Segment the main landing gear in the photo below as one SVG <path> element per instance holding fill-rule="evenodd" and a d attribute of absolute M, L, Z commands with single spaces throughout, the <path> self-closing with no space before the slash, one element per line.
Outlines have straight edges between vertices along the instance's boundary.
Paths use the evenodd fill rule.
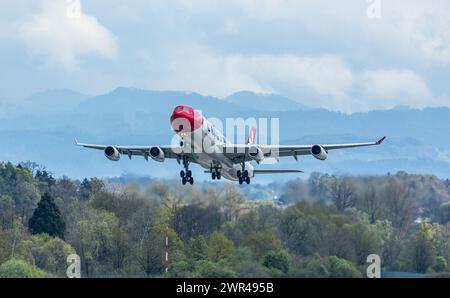
<path fill-rule="evenodd" d="M 250 179 L 249 174 L 247 170 L 245 170 L 245 162 L 243 162 L 242 167 L 242 171 L 238 170 L 237 173 L 237 175 L 239 180 L 239 184 L 243 184 L 245 181 L 248 184 L 250 184 Z"/>
<path fill-rule="evenodd" d="M 182 179 L 182 184 L 184 185 L 189 182 L 192 185 L 194 183 L 194 179 L 193 179 L 191 170 L 189 170 L 189 161 L 185 158 L 183 158 L 183 165 L 185 169 L 180 172 L 180 176 Z"/>
<path fill-rule="evenodd" d="M 221 178 L 221 173 L 217 167 L 213 168 L 211 168 L 211 174 L 212 180 L 216 180 L 214 179 L 220 180 Z"/>

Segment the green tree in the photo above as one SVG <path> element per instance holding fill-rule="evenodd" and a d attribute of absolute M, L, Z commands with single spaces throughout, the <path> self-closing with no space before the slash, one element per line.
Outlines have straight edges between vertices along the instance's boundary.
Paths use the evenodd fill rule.
<path fill-rule="evenodd" d="M 276 252 L 272 251 L 265 255 L 263 261 L 263 265 L 268 268 L 273 268 L 279 270 L 284 273 L 288 272 L 291 266 L 291 260 L 289 255 L 286 251 L 282 251 Z"/>
<path fill-rule="evenodd" d="M 288 249 L 291 251 L 301 255 L 308 255 L 314 251 L 314 237 L 315 239 L 314 231 L 314 227 L 308 219 L 306 215 L 300 208 L 300 204 L 293 207 L 287 208 L 283 213 L 280 220 L 279 229 L 281 233 L 282 239 Z"/>
<path fill-rule="evenodd" d="M 372 232 L 366 224 L 359 222 L 360 223 L 350 224 L 344 225 L 343 229 L 345 234 L 345 240 L 350 244 L 347 250 L 346 254 L 348 258 L 355 262 L 356 264 L 361 265 L 365 264 L 367 256 L 372 253 L 380 253 L 380 243 L 378 239 L 376 234 Z"/>
<path fill-rule="evenodd" d="M 0 278 L 36 278 L 43 277 L 43 272 L 39 269 L 32 265 L 22 260 L 16 259 L 11 259 L 0 265 Z"/>
<path fill-rule="evenodd" d="M 46 233 L 53 237 L 59 237 L 64 240 L 65 223 L 63 218 L 57 206 L 52 198 L 49 193 L 45 193 L 42 198 L 34 212 L 29 222 L 29 228 L 31 233 L 34 234 Z"/>
<path fill-rule="evenodd" d="M 58 238 L 53 238 L 46 234 L 39 234 L 37 235 L 33 235 L 30 239 L 21 241 L 18 247 L 18 255 L 23 259 L 56 276 L 65 276 L 67 265 L 66 261 L 68 255 L 76 252 L 69 244 Z"/>
<path fill-rule="evenodd" d="M 434 272 L 442 272 L 446 271 L 448 266 L 447 261 L 443 256 L 436 256 L 433 263 L 432 268 Z"/>
<path fill-rule="evenodd" d="M 450 222 L 450 202 L 446 202 L 448 203 L 445 203 L 440 206 L 438 211 L 439 221 L 440 222 L 445 225 L 446 223 Z"/>
<path fill-rule="evenodd" d="M 114 249 L 114 231 L 119 227 L 119 220 L 113 213 L 101 210 L 97 210 L 90 207 L 84 202 L 77 201 L 72 203 L 68 209 L 69 210 L 68 217 L 67 240 L 72 245 L 81 259 L 83 276 L 92 276 L 93 274 L 100 273 L 104 270 L 110 274 L 114 269 L 113 263 L 114 261 L 113 253 Z"/>
<path fill-rule="evenodd" d="M 252 251 L 257 259 L 260 259 L 270 251 L 278 251 L 282 249 L 282 245 L 280 240 L 276 236 L 273 232 L 267 231 L 259 232 L 250 234 L 247 239 L 246 244 Z"/>
<path fill-rule="evenodd" d="M 353 278 L 362 277 L 361 273 L 350 261 L 336 257 L 337 256 L 331 256 L 327 258 L 326 259 L 326 263 L 327 271 L 329 272 L 329 276 L 327 277 L 336 278 Z"/>
<path fill-rule="evenodd" d="M 236 273 L 234 272 L 226 266 L 222 265 L 224 264 L 216 263 L 207 260 L 203 260 L 198 262 L 195 271 L 195 277 L 200 278 L 229 278 L 236 277 Z"/>
<path fill-rule="evenodd" d="M 208 257 L 209 246 L 205 238 L 201 235 L 198 236 L 190 239 L 187 246 L 187 250 L 186 257 L 187 255 L 189 261 L 194 262 L 201 260 L 207 259 Z"/>
<path fill-rule="evenodd" d="M 427 227 L 430 226 L 423 222 L 420 230 L 411 240 L 407 248 L 409 250 L 408 257 L 407 257 L 411 264 L 411 269 L 416 272 L 426 272 L 430 265 L 432 265 L 434 252 L 432 243 Z"/>
<path fill-rule="evenodd" d="M 217 262 L 231 255 L 234 250 L 234 245 L 232 241 L 228 239 L 225 235 L 216 231 L 214 231 L 210 236 L 208 243 L 209 249 L 209 259 L 214 262 Z"/>

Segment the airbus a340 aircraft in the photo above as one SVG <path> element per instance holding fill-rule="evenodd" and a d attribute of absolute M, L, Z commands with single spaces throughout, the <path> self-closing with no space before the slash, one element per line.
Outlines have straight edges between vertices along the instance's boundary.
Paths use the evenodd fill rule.
<path fill-rule="evenodd" d="M 170 118 L 172 128 L 183 139 L 178 146 L 136 146 L 102 145 L 80 143 L 75 139 L 76 145 L 88 148 L 103 150 L 106 157 L 113 161 L 118 161 L 123 153 L 130 158 L 134 155 L 143 156 L 147 161 L 149 156 L 154 160 L 162 162 L 167 158 L 176 160 L 185 167 L 180 173 L 183 184 L 189 183 L 193 185 L 194 181 L 189 165 L 194 162 L 206 169 L 205 173 L 210 173 L 213 180 L 223 177 L 230 180 L 237 181 L 241 184 L 245 183 L 250 184 L 250 179 L 258 174 L 270 174 L 303 172 L 299 170 L 255 170 L 252 164 L 253 160 L 259 164 L 265 158 L 276 156 L 276 158 L 290 156 L 296 159 L 298 155 L 310 155 L 320 160 L 325 160 L 329 150 L 377 145 L 381 144 L 385 139 L 385 137 L 373 142 L 342 144 L 288 145 L 261 145 L 255 144 L 256 134 L 256 129 L 252 127 L 246 144 L 231 144 L 209 121 L 203 117 L 199 111 L 183 104 L 175 108 Z M 195 138 L 197 134 L 201 138 Z"/>

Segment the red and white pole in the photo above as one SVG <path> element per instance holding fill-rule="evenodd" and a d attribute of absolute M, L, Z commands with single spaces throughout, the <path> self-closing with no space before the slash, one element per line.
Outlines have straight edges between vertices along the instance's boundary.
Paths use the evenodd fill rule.
<path fill-rule="evenodd" d="M 165 271 L 168 272 L 168 252 L 169 248 L 168 243 L 168 236 L 166 236 L 165 249 Z"/>

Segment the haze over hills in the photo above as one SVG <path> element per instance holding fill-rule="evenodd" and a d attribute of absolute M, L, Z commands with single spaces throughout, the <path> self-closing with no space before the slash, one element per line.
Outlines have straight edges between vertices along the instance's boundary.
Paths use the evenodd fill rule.
<path fill-rule="evenodd" d="M 172 178 L 178 176 L 179 166 L 174 160 L 162 164 L 152 161 L 146 162 L 141 158 L 134 158 L 130 161 L 124 157 L 118 162 L 109 162 L 100 151 L 88 150 L 74 146 L 72 140 L 77 136 L 80 141 L 98 143 L 147 145 L 171 143 L 173 136 L 169 123 L 169 115 L 177 104 L 191 105 L 201 110 L 205 116 L 221 118 L 230 117 L 254 118 L 264 117 L 268 118 L 275 117 L 280 119 L 280 142 L 310 144 L 364 141 L 387 135 L 386 143 L 376 148 L 354 149 L 330 152 L 329 157 L 324 163 L 311 157 L 303 157 L 298 163 L 288 157 L 275 166 L 269 165 L 260 167 L 302 169 L 307 173 L 303 177 L 314 171 L 333 173 L 368 174 L 381 174 L 403 170 L 410 172 L 435 174 L 441 177 L 450 177 L 450 139 L 446 130 L 450 125 L 450 108 L 427 108 L 423 110 L 399 108 L 361 113 L 347 114 L 304 106 L 296 101 L 277 95 L 266 95 L 249 92 L 239 92 L 223 99 L 192 93 L 176 91 L 152 91 L 129 88 L 117 88 L 109 93 L 96 96 L 87 96 L 67 89 L 49 90 L 32 96 L 15 107 L 8 107 L 8 112 L 0 114 L 0 136 L 6 145 L 0 153 L 0 159 L 15 162 L 31 160 L 44 165 L 57 175 L 68 175 L 73 177 L 98 176 L 109 177 L 127 173 Z M 292 178 L 293 174 L 274 178 L 270 176 L 260 176 L 254 181 L 259 182 Z M 202 174 L 198 167 L 194 167 L 194 173 L 200 179 L 207 179 L 208 175 Z"/>

